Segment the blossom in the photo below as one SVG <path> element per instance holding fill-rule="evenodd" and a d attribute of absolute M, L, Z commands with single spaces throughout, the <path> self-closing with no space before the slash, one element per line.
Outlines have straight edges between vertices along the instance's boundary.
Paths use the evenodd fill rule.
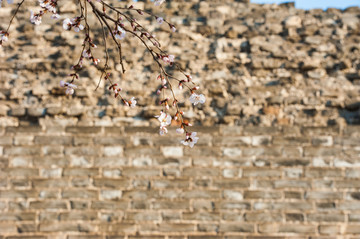
<path fill-rule="evenodd" d="M 159 116 L 155 116 L 160 122 L 161 127 L 167 126 L 171 124 L 172 117 L 168 114 L 161 111 L 160 115 Z"/>
<path fill-rule="evenodd" d="M 86 58 L 90 58 L 91 56 L 91 51 L 89 50 L 84 50 L 82 54 L 83 57 Z"/>
<path fill-rule="evenodd" d="M 194 103 L 192 104 L 197 105 L 199 103 L 204 104 L 206 100 L 205 96 L 202 94 L 199 95 L 195 93 L 193 93 L 190 97 L 189 99 L 191 103 Z"/>
<path fill-rule="evenodd" d="M 129 102 L 131 108 L 135 108 L 137 103 L 137 100 L 136 102 L 135 97 L 132 97 Z"/>
<path fill-rule="evenodd" d="M 76 32 L 80 32 L 79 31 L 84 29 L 84 26 L 81 24 L 76 24 L 74 27 L 74 31 Z"/>
<path fill-rule="evenodd" d="M 156 20 L 158 24 L 162 24 L 164 21 L 165 20 L 161 17 L 157 17 Z"/>
<path fill-rule="evenodd" d="M 163 56 L 162 59 L 164 62 L 170 64 L 170 65 L 173 64 L 175 57 L 174 55 L 165 55 L 167 56 Z"/>
<path fill-rule="evenodd" d="M 4 31 L 0 31 L 0 48 L 2 45 L 2 43 L 8 41 L 8 39 L 9 33 L 8 33 Z"/>
<path fill-rule="evenodd" d="M 165 126 L 161 126 L 163 127 L 160 127 L 159 134 L 162 136 L 167 133 L 168 133 L 168 131 L 166 127 Z"/>
<path fill-rule="evenodd" d="M 182 144 L 186 146 L 188 146 L 192 148 L 194 147 L 194 146 L 197 142 L 199 138 L 200 137 L 196 137 L 197 133 L 198 132 L 190 132 L 192 133 L 187 133 L 186 135 L 186 139 L 181 141 Z"/>
<path fill-rule="evenodd" d="M 68 18 L 66 18 L 65 20 L 64 18 L 63 25 L 64 30 L 70 30 L 72 25 L 71 20 Z"/>
<path fill-rule="evenodd" d="M 165 0 L 155 0 L 154 4 L 155 6 L 159 6 L 165 2 Z"/>
<path fill-rule="evenodd" d="M 79 31 L 84 29 L 84 26 L 81 24 L 80 23 L 81 19 L 78 17 L 71 19 L 68 18 L 64 19 L 63 23 L 63 27 L 65 30 L 69 30 L 73 27 L 75 32 L 79 32 Z"/>
<path fill-rule="evenodd" d="M 31 10 L 30 22 L 36 25 L 40 25 L 42 20 L 41 16 L 42 17 L 40 14 L 34 14 L 33 10 L 32 12 Z"/>
<path fill-rule="evenodd" d="M 122 40 L 124 37 L 125 39 L 126 31 L 118 25 L 117 28 L 118 29 L 114 31 L 114 37 L 117 39 Z"/>
<path fill-rule="evenodd" d="M 66 91 L 64 92 L 68 95 L 70 95 L 74 94 L 74 89 L 78 88 L 77 87 L 75 84 L 69 83 L 62 81 L 60 81 L 60 86 L 62 87 L 66 87 Z"/>

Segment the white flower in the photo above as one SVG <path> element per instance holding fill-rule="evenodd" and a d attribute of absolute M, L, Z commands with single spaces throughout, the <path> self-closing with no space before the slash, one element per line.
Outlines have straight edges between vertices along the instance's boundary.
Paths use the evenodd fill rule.
<path fill-rule="evenodd" d="M 160 122 L 160 127 L 162 127 L 167 126 L 171 124 L 172 117 L 170 115 L 163 112 L 161 112 L 160 116 L 155 116 Z"/>
<path fill-rule="evenodd" d="M 65 92 L 67 95 L 70 95 L 74 94 L 74 89 L 72 88 L 67 88 Z"/>
<path fill-rule="evenodd" d="M 165 0 L 155 0 L 154 4 L 155 6 L 159 6 L 165 2 Z"/>
<path fill-rule="evenodd" d="M 77 87 L 75 84 L 69 83 L 62 81 L 60 81 L 60 86 L 62 87 L 66 87 L 66 91 L 64 92 L 68 95 L 70 95 L 74 94 L 74 89 L 78 88 Z"/>
<path fill-rule="evenodd" d="M 167 133 L 168 133 L 168 131 L 166 127 L 165 126 L 161 126 L 163 127 L 160 127 L 159 134 L 162 136 Z"/>
<path fill-rule="evenodd" d="M 192 149 L 194 146 L 197 142 L 199 138 L 200 137 L 196 137 L 197 132 L 196 134 L 196 132 L 192 132 L 191 134 L 187 134 L 186 139 L 181 141 L 182 144 L 186 146 L 190 146 Z"/>
<path fill-rule="evenodd" d="M 34 25 L 39 25 L 41 24 L 41 20 L 42 20 L 40 15 L 36 14 L 35 15 L 33 11 L 31 11 L 31 14 L 30 19 L 31 23 L 36 24 Z"/>
<path fill-rule="evenodd" d="M 81 24 L 76 25 L 74 26 L 74 30 L 75 32 L 79 32 L 79 31 L 84 29 L 84 26 Z"/>
<path fill-rule="evenodd" d="M 117 31 L 115 31 L 115 35 L 114 35 L 116 39 L 117 39 L 121 40 L 125 38 L 126 32 L 124 29 L 119 26 L 117 26 Z"/>
<path fill-rule="evenodd" d="M 56 13 L 52 15 L 51 18 L 52 19 L 59 19 L 60 17 L 60 15 Z"/>
<path fill-rule="evenodd" d="M 165 20 L 161 17 L 157 17 L 156 20 L 158 24 L 162 24 L 164 21 Z"/>
<path fill-rule="evenodd" d="M 66 18 L 63 22 L 63 28 L 66 30 L 70 30 L 71 29 L 72 23 L 70 19 L 68 18 Z"/>
<path fill-rule="evenodd" d="M 190 97 L 189 99 L 191 103 L 194 103 L 192 104 L 197 105 L 199 103 L 204 104 L 206 100 L 205 96 L 202 94 L 199 95 L 195 93 L 193 93 Z"/>
<path fill-rule="evenodd" d="M 129 102 L 131 108 L 135 108 L 137 103 L 137 102 L 134 97 L 132 97 Z"/>
<path fill-rule="evenodd" d="M 5 42 L 8 41 L 8 34 L 6 32 L 0 31 L 0 40 L 1 42 Z"/>
<path fill-rule="evenodd" d="M 172 64 L 174 62 L 175 56 L 173 55 L 166 55 L 168 56 L 164 56 L 162 59 L 165 63 Z"/>
<path fill-rule="evenodd" d="M 90 58 L 91 56 L 91 52 L 88 50 L 84 50 L 82 54 L 83 57 L 86 58 Z"/>

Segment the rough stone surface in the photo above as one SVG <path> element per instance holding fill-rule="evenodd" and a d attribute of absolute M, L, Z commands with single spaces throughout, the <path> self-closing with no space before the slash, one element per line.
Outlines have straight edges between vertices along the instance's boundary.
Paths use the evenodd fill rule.
<path fill-rule="evenodd" d="M 163 44 L 200 86 L 207 99 L 205 105 L 193 107 L 187 100 L 189 93 L 179 93 L 186 119 L 194 125 L 200 139 L 193 149 L 182 146 L 173 126 L 165 137 L 158 136 L 158 121 L 152 117 L 159 113 L 158 97 L 153 94 L 159 84 L 156 80 L 157 68 L 143 47 L 128 37 L 123 40 L 123 51 L 127 72 L 121 75 L 116 50 L 109 51 L 114 80 L 119 78 L 126 96 L 136 96 L 139 106 L 134 109 L 125 108 L 109 94 L 104 83 L 94 92 L 100 73 L 85 63 L 75 95 L 68 98 L 59 86 L 80 53 L 82 35 L 63 31 L 60 23 L 46 18 L 40 26 L 29 25 L 29 9 L 33 9 L 35 1 L 26 1 L 11 29 L 10 39 L 0 51 L 0 239 L 253 239 L 325 239 L 339 238 L 354 239 L 360 237 L 360 126 L 360 69 L 359 54 L 360 8 L 354 7 L 343 11 L 336 9 L 306 11 L 297 9 L 290 3 L 278 5 L 259 5 L 237 0 L 184 1 L 174 0 L 157 9 L 146 3 L 146 9 L 160 14 L 176 24 L 178 32 L 171 35 L 166 25 L 152 28 Z M 73 18 L 77 10 L 73 1 L 60 1 L 60 15 Z M 0 29 L 5 28 L 13 10 L 4 1 L 0 13 Z M 101 31 L 96 30 L 97 43 L 101 47 Z M 157 24 L 153 19 L 145 18 L 141 22 Z M 103 53 L 99 46 L 97 54 L 101 58 Z M 141 7 L 144 2 L 130 2 Z"/>

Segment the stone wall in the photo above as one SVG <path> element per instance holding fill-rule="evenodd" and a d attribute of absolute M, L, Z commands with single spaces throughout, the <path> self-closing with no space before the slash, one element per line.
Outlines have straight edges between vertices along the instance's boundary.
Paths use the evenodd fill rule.
<path fill-rule="evenodd" d="M 360 233 L 360 157 L 360 126 L 350 126 L 343 129 L 336 127 L 202 127 L 196 128 L 202 136 L 200 143 L 192 149 L 179 146 L 177 137 L 172 134 L 164 137 L 156 136 L 157 128 L 139 127 L 84 127 L 79 126 L 51 127 L 20 126 L 0 128 L 0 183 L 0 239 L 79 239 L 83 238 L 100 239 L 140 238 L 149 239 L 196 239 L 325 238 L 358 238 Z"/>
<path fill-rule="evenodd" d="M 292 3 L 280 5 L 259 5 L 236 0 L 187 1 L 173 0 L 159 10 L 146 3 L 146 8 L 170 19 L 180 31 L 172 35 L 165 26 L 152 29 L 185 70 L 191 73 L 208 99 L 204 105 L 192 107 L 187 100 L 189 93 L 178 92 L 186 116 L 200 136 L 199 143 L 192 149 L 181 146 L 173 128 L 165 138 L 158 135 L 158 122 L 153 116 L 159 114 L 158 98 L 154 93 L 159 84 L 156 80 L 157 70 L 150 57 L 138 43 L 127 38 L 123 41 L 127 72 L 121 75 L 116 51 L 110 51 L 113 76 L 129 95 L 137 98 L 139 106 L 133 110 L 123 106 L 109 94 L 104 83 L 94 92 L 100 75 L 92 66 L 85 64 L 75 95 L 68 98 L 59 86 L 59 81 L 65 79 L 81 50 L 82 35 L 61 30 L 63 25 L 47 18 L 40 26 L 30 26 L 28 9 L 34 9 L 33 2 L 27 1 L 13 25 L 9 41 L 0 51 L 0 239 L 275 239 L 328 239 L 337 238 L 354 239 L 360 237 L 360 126 L 360 44 L 360 8 L 303 11 L 294 8 Z M 76 11 L 72 1 L 59 1 L 61 17 L 73 17 Z M 0 10 L 0 29 L 6 28 L 13 8 L 5 4 Z M 156 23 L 149 19 L 142 19 L 144 23 Z M 94 27 L 96 37 L 102 32 Z M 98 57 L 104 54 L 99 46 Z"/>
<path fill-rule="evenodd" d="M 360 123 L 360 63 L 359 8 L 349 8 L 343 12 L 336 9 L 307 11 L 296 9 L 290 5 L 261 5 L 232 1 L 172 1 L 161 9 L 151 9 L 152 3 L 144 6 L 169 19 L 178 27 L 178 32 L 171 35 L 167 26 L 157 27 L 155 20 L 143 19 L 144 24 L 153 23 L 155 33 L 168 51 L 176 56 L 176 61 L 199 82 L 203 93 L 208 97 L 206 104 L 200 107 L 192 107 L 188 101 L 189 93 L 177 91 L 186 116 L 192 123 L 210 126 L 215 124 L 238 125 L 299 125 L 318 126 L 356 124 Z M 113 70 L 113 77 L 130 97 L 135 95 L 140 107 L 130 110 L 112 97 L 104 84 L 95 92 L 100 74 L 95 68 L 86 63 L 77 83 L 80 87 L 73 98 L 64 97 L 64 91 L 59 89 L 59 82 L 65 78 L 81 52 L 82 35 L 71 32 L 63 31 L 62 24 L 46 18 L 40 26 L 30 26 L 28 9 L 34 9 L 28 4 L 14 24 L 10 41 L 0 52 L 0 99 L 3 103 L 0 109 L 0 125 L 20 125 L 22 121 L 38 123 L 43 120 L 66 119 L 89 125 L 153 125 L 158 124 L 153 116 L 158 114 L 161 108 L 158 103 L 159 98 L 154 96 L 160 82 L 156 81 L 158 70 L 151 57 L 139 43 L 129 36 L 123 42 L 127 73 L 123 74 Z M 62 17 L 73 17 L 76 13 L 70 1 L 66 1 L 66 6 L 59 7 Z M 5 28 L 12 8 L 6 7 L 0 9 L 0 27 Z M 118 55 L 115 48 L 111 53 L 110 67 L 120 70 Z M 96 29 L 95 37 L 98 48 L 97 57 L 102 58 L 101 30 Z M 144 3 L 138 2 L 140 8 Z"/>

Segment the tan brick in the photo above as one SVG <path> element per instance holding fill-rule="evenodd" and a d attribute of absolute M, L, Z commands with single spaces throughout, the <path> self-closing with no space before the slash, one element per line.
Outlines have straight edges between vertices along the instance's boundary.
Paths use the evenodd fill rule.
<path fill-rule="evenodd" d="M 108 210 L 127 209 L 129 205 L 129 202 L 127 201 L 92 201 L 91 206 L 92 209 L 96 209 L 97 210 L 101 209 Z"/>
<path fill-rule="evenodd" d="M 286 213 L 285 217 L 286 219 L 286 221 L 296 221 L 303 222 L 304 220 L 304 215 L 301 213 Z"/>
<path fill-rule="evenodd" d="M 148 212 L 127 212 L 125 215 L 125 220 L 136 221 L 136 222 L 141 221 L 158 221 L 162 218 L 161 217 L 159 212 L 150 211 L 146 211 Z"/>
<path fill-rule="evenodd" d="M 135 167 L 126 167 L 128 168 L 124 168 L 123 173 L 124 176 L 131 177 L 150 177 L 159 176 L 161 175 L 161 171 L 159 168 L 143 167 L 145 168 Z"/>
<path fill-rule="evenodd" d="M 70 136 L 35 136 L 34 140 L 35 144 L 46 145 L 71 145 L 73 142 L 73 138 Z"/>
<path fill-rule="evenodd" d="M 97 168 L 65 168 L 63 174 L 63 175 L 67 177 L 70 176 L 77 176 L 82 177 L 80 176 L 86 177 L 90 177 L 99 175 L 99 169 Z"/>
<path fill-rule="evenodd" d="M 0 193 L 0 198 L 9 198 L 13 199 L 22 198 L 36 198 L 37 196 L 37 192 L 33 190 L 1 190 Z"/>
<path fill-rule="evenodd" d="M 189 208 L 189 200 L 173 201 L 157 200 L 153 202 L 152 203 L 152 208 L 155 209 L 185 209 Z"/>
<path fill-rule="evenodd" d="M 340 181 L 335 181 L 335 187 L 340 188 L 360 188 L 360 181 L 358 180 L 338 180 Z"/>
<path fill-rule="evenodd" d="M 33 133 L 37 133 L 42 132 L 42 130 L 41 126 L 35 126 L 31 125 L 33 126 L 18 126 L 14 127 L 12 126 L 6 127 L 6 133 L 27 133 L 25 134 Z"/>
<path fill-rule="evenodd" d="M 21 224 L 17 224 L 17 231 L 20 233 L 27 233 L 36 232 L 37 230 L 37 224 L 33 223 L 19 223 Z"/>
<path fill-rule="evenodd" d="M 281 224 L 283 225 L 279 225 L 279 232 L 282 233 L 295 233 L 302 234 L 315 233 L 316 231 L 316 226 L 314 225 L 310 225 L 292 224 Z"/>
<path fill-rule="evenodd" d="M 262 177 L 281 177 L 282 175 L 282 170 L 280 169 L 261 168 L 260 168 L 245 168 L 243 171 L 243 177 L 253 177 L 257 178 Z"/>
<path fill-rule="evenodd" d="M 61 221 L 75 221 L 79 220 L 86 221 L 90 221 L 97 220 L 98 218 L 97 212 L 88 211 L 86 212 L 70 211 L 72 212 L 60 213 L 59 217 Z"/>
<path fill-rule="evenodd" d="M 93 140 L 95 145 L 119 145 L 126 146 L 130 145 L 128 137 L 122 136 L 102 136 L 100 137 L 93 137 L 95 138 L 90 137 L 86 137 L 86 139 L 91 140 L 91 139 Z M 85 142 L 88 141 L 84 139 L 83 141 Z M 87 144 L 89 144 L 88 142 Z"/>
<path fill-rule="evenodd" d="M 312 199 L 327 199 L 325 200 L 332 199 L 342 199 L 343 197 L 343 193 L 341 192 L 328 192 L 316 191 L 312 191 L 310 192 L 306 192 L 305 194 L 305 198 Z"/>
<path fill-rule="evenodd" d="M 0 221 L 35 221 L 36 219 L 36 213 L 32 212 L 2 212 L 0 215 Z"/>
<path fill-rule="evenodd" d="M 53 200 L 51 201 L 31 201 L 29 207 L 31 209 L 67 209 L 68 207 L 66 202 L 65 201 L 61 201 Z"/>
<path fill-rule="evenodd" d="M 93 183 L 95 187 L 108 188 L 126 188 L 130 186 L 131 181 L 127 179 L 119 179 L 101 178 L 95 178 Z"/>
<path fill-rule="evenodd" d="M 190 177 L 194 177 L 199 176 L 197 177 L 208 176 L 220 176 L 220 169 L 218 168 L 209 168 L 191 167 L 187 167 L 183 169 L 183 171 L 182 175 L 185 176 Z"/>
<path fill-rule="evenodd" d="M 343 174 L 341 169 L 333 168 L 309 168 L 305 170 L 305 177 L 310 178 L 316 178 L 333 177 L 342 177 Z"/>
<path fill-rule="evenodd" d="M 15 225 L 12 221 L 12 223 L 4 222 L 0 222 L 0 232 L 3 233 L 17 233 L 17 229 L 16 224 Z"/>
<path fill-rule="evenodd" d="M 66 129 L 65 129 L 67 133 L 80 134 L 97 134 L 101 132 L 101 127 L 97 127 L 93 126 L 89 127 L 83 126 L 68 126 L 70 127 L 66 127 Z"/>
<path fill-rule="evenodd" d="M 167 157 L 176 157 L 174 158 L 182 157 L 184 153 L 183 152 L 183 147 L 175 146 L 168 146 L 164 147 L 161 147 L 161 151 L 164 156 Z"/>
<path fill-rule="evenodd" d="M 68 238 L 66 239 L 105 239 L 105 236 L 95 235 L 70 235 L 66 237 Z M 120 238 L 119 236 L 119 239 L 122 239 L 122 237 Z"/>
<path fill-rule="evenodd" d="M 65 151 L 65 155 L 72 155 L 89 156 L 100 156 L 102 152 L 101 148 L 99 147 L 93 147 L 84 146 L 80 147 L 66 147 L 64 151 Z"/>
<path fill-rule="evenodd" d="M 9 136 L 0 136 L 0 145 L 12 145 L 13 141 L 13 137 Z"/>
<path fill-rule="evenodd" d="M 320 234 L 335 235 L 340 234 L 341 232 L 341 227 L 338 225 L 321 225 L 320 224 L 319 229 Z"/>
<path fill-rule="evenodd" d="M 66 179 L 33 179 L 32 182 L 33 187 L 38 188 L 51 188 L 61 188 L 69 186 L 69 181 Z"/>
<path fill-rule="evenodd" d="M 347 225 L 346 228 L 346 233 L 349 234 L 360 234 L 360 224 L 356 224 L 354 225 Z"/>
<path fill-rule="evenodd" d="M 27 146 L 5 146 L 4 149 L 4 155 L 12 156 L 27 155 L 25 156 L 36 155 L 41 155 L 41 148 L 32 146 L 33 147 Z"/>
<path fill-rule="evenodd" d="M 122 196 L 122 191 L 120 190 L 101 190 L 100 194 L 101 198 L 102 199 L 107 200 L 111 200 L 120 199 Z"/>
<path fill-rule="evenodd" d="M 345 222 L 345 216 L 344 214 L 334 213 L 324 214 L 326 213 L 315 213 L 311 214 L 307 214 L 307 220 L 311 222 L 315 221 L 316 222 Z"/>
<path fill-rule="evenodd" d="M 76 223 L 66 222 L 68 223 L 51 222 L 47 222 L 45 223 L 40 223 L 39 230 L 41 232 L 75 232 L 79 231 L 78 224 Z"/>
<path fill-rule="evenodd" d="M 98 191 L 94 190 L 76 189 L 65 189 L 67 190 L 63 190 L 62 194 L 62 198 L 66 199 L 67 198 L 84 198 L 97 199 L 99 194 Z"/>
<path fill-rule="evenodd" d="M 244 198 L 247 199 L 280 199 L 282 196 L 282 192 L 278 191 L 245 191 L 244 194 Z"/>
<path fill-rule="evenodd" d="M 258 231 L 261 233 L 267 234 L 276 233 L 279 231 L 279 226 L 280 226 L 279 224 L 271 223 L 262 223 L 258 225 Z"/>
<path fill-rule="evenodd" d="M 227 209 L 231 210 L 236 209 L 250 209 L 251 205 L 249 202 L 239 202 L 225 201 L 222 201 L 214 203 L 214 207 L 217 209 Z"/>
<path fill-rule="evenodd" d="M 212 212 L 185 212 L 187 213 L 183 213 L 182 216 L 183 220 L 187 220 L 202 221 L 219 221 L 220 219 L 220 213 Z"/>
<path fill-rule="evenodd" d="M 159 192 L 154 190 L 149 191 L 141 190 L 125 190 L 127 191 L 123 191 L 123 198 L 130 199 L 140 199 L 145 200 L 149 198 L 158 198 L 159 196 Z"/>
<path fill-rule="evenodd" d="M 246 232 L 250 233 L 254 232 L 254 225 L 245 223 L 221 223 L 220 226 L 219 231 L 222 232 Z"/>
<path fill-rule="evenodd" d="M 164 179 L 160 179 L 158 180 L 153 180 L 151 184 L 153 188 L 188 188 L 190 184 L 189 180 L 185 179 L 174 179 L 170 180 Z"/>
<path fill-rule="evenodd" d="M 252 222 L 281 222 L 283 218 L 282 217 L 281 213 L 269 213 L 255 212 L 251 212 L 249 213 L 245 213 L 245 221 Z"/>

